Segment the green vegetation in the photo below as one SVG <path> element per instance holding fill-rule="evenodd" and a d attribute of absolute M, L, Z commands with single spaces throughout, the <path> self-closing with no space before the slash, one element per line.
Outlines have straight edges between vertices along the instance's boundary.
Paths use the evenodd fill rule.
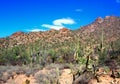
<path fill-rule="evenodd" d="M 10 64 L 14 65 L 18 64 L 19 65 L 26 64 L 30 62 L 29 56 L 29 52 L 28 54 L 27 51 L 23 45 L 18 45 L 20 46 L 15 46 L 11 48 L 5 49 L 1 49 L 0 52 L 1 50 L 0 63 L 5 64 Z"/>
<path fill-rule="evenodd" d="M 119 45 L 120 41 L 119 39 L 115 41 L 110 43 L 111 44 L 106 44 L 104 41 L 104 33 L 102 29 L 100 40 L 101 38 L 101 40 L 96 43 L 95 39 L 92 38 L 92 33 L 91 35 L 86 41 L 84 44 L 78 35 L 74 35 L 74 39 L 73 41 L 65 40 L 64 42 L 60 42 L 56 40 L 54 43 L 50 42 L 46 42 L 45 39 L 37 40 L 36 42 L 25 45 L 26 44 L 18 45 L 11 47 L 6 48 L 0 47 L 0 64 L 3 65 L 9 65 L 7 64 L 16 65 L 22 65 L 22 64 L 26 65 L 33 64 L 31 65 L 38 64 L 42 64 L 57 63 L 73 63 L 86 64 L 86 61 L 87 57 L 90 58 L 89 62 L 92 66 L 92 63 L 99 61 L 99 64 L 104 64 L 106 61 L 111 59 L 112 58 L 117 58 L 118 62 L 120 59 L 116 57 L 120 54 L 120 49 Z M 99 60 L 90 59 L 94 57 L 92 56 L 95 55 L 98 54 L 99 56 Z M 9 47 L 9 43 L 5 43 L 8 44 Z M 8 39 L 9 41 L 9 38 L 5 38 Z M 98 45 L 99 43 L 99 47 Z"/>

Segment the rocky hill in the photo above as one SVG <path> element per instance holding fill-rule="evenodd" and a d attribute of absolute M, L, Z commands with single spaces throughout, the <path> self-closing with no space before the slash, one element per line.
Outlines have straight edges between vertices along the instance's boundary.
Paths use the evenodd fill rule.
<path fill-rule="evenodd" d="M 44 42 L 54 43 L 58 41 L 61 42 L 65 42 L 63 41 L 72 39 L 73 34 L 72 31 L 67 29 L 68 28 L 64 28 L 62 29 L 58 30 L 60 31 L 55 30 L 51 30 L 44 32 L 31 32 L 27 33 L 21 32 L 17 32 L 6 38 L 1 38 L 0 41 L 0 46 L 5 47 L 11 47 L 22 44 L 28 44 L 33 43 L 38 40 L 44 40 Z"/>

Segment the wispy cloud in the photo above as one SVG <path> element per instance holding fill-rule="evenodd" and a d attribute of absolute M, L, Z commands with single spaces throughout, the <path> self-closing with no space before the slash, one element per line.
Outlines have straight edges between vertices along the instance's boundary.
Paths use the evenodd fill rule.
<path fill-rule="evenodd" d="M 52 29 L 58 30 L 64 27 L 63 25 L 51 25 L 47 24 L 43 24 L 40 26 Z"/>
<path fill-rule="evenodd" d="M 43 29 L 36 29 L 32 28 L 34 29 L 26 29 L 26 31 L 31 32 L 36 32 L 43 31 L 47 31 Z"/>
<path fill-rule="evenodd" d="M 82 12 L 84 10 L 80 9 L 75 9 L 76 12 Z"/>
<path fill-rule="evenodd" d="M 61 18 L 63 19 L 58 19 L 53 21 L 54 26 L 55 25 L 59 25 L 68 24 L 74 24 L 75 22 L 73 19 L 69 18 Z"/>
<path fill-rule="evenodd" d="M 120 0 L 116 0 L 117 3 L 120 3 Z"/>
<path fill-rule="evenodd" d="M 64 24 L 69 25 L 75 24 L 75 21 L 73 19 L 69 18 L 61 18 L 63 19 L 58 19 L 53 21 L 53 25 L 47 24 L 43 24 L 40 26 L 52 29 L 54 29 L 58 30 L 64 27 L 65 27 Z"/>

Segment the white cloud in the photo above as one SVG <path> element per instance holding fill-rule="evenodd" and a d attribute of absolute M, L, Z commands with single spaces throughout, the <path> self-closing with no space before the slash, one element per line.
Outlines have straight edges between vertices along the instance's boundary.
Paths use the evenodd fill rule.
<path fill-rule="evenodd" d="M 64 24 L 74 24 L 76 22 L 72 19 L 70 18 L 61 18 L 63 19 L 58 19 L 53 21 L 53 24 L 56 25 L 60 25 L 60 26 Z"/>
<path fill-rule="evenodd" d="M 47 30 L 41 29 L 30 29 L 32 30 L 28 29 L 25 31 L 32 32 L 37 32 L 41 31 L 45 31 Z"/>
<path fill-rule="evenodd" d="M 116 0 L 117 3 L 120 3 L 120 0 Z"/>
<path fill-rule="evenodd" d="M 84 10 L 80 9 L 75 9 L 76 12 L 82 12 Z"/>
<path fill-rule="evenodd" d="M 54 25 L 44 24 L 40 26 L 44 27 L 57 30 L 61 29 L 65 26 L 59 25 Z"/>
<path fill-rule="evenodd" d="M 64 27 L 65 27 L 64 24 L 68 25 L 66 24 L 70 25 L 75 24 L 75 21 L 73 19 L 69 18 L 61 18 L 63 19 L 58 19 L 53 21 L 53 25 L 45 24 L 43 24 L 40 26 L 52 29 L 58 30 Z"/>

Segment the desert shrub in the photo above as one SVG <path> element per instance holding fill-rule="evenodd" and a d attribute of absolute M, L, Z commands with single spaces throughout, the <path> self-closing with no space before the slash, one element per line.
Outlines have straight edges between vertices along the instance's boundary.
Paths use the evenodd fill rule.
<path fill-rule="evenodd" d="M 0 58 L 0 63 L 2 63 L 6 65 L 6 64 L 19 65 L 29 63 L 30 59 L 29 61 L 29 56 L 27 52 L 26 53 L 26 48 L 22 45 L 18 45 L 20 46 L 15 46 L 11 48 L 9 48 L 2 50 L 0 57 L 1 59 Z"/>
<path fill-rule="evenodd" d="M 50 49 L 49 52 L 50 57 L 51 55 L 52 63 L 54 63 L 56 61 L 57 57 L 57 51 L 56 53 L 55 49 Z"/>
<path fill-rule="evenodd" d="M 108 59 L 107 54 L 107 49 L 103 49 L 103 50 L 98 51 L 99 57 L 99 62 L 100 64 L 104 64 L 107 59 Z"/>
<path fill-rule="evenodd" d="M 57 61 L 59 63 L 65 63 L 65 60 L 62 58 L 58 58 Z"/>
<path fill-rule="evenodd" d="M 54 69 L 50 70 L 45 72 L 47 73 L 42 73 L 42 72 L 36 75 L 35 77 L 37 81 L 37 83 L 42 84 L 57 84 L 57 82 L 59 74 L 59 69 Z"/>

